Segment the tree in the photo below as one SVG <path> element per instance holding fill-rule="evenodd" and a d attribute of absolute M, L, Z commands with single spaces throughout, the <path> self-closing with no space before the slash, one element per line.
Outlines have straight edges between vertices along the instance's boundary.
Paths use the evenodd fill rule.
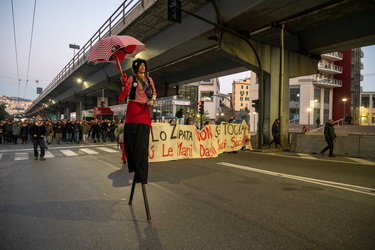
<path fill-rule="evenodd" d="M 9 117 L 9 113 L 4 109 L 6 109 L 6 105 L 4 104 L 0 104 L 0 120 L 4 120 Z"/>

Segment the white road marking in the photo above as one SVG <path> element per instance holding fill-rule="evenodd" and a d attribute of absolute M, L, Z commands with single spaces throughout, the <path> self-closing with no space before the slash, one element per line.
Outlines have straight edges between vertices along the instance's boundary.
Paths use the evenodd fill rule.
<path fill-rule="evenodd" d="M 45 151 L 45 156 L 43 157 L 47 159 L 48 158 L 55 158 L 55 156 L 49 151 Z"/>
<path fill-rule="evenodd" d="M 79 155 L 71 150 L 59 150 L 66 156 L 76 156 Z"/>
<path fill-rule="evenodd" d="M 318 157 L 320 158 L 316 158 L 313 160 L 319 159 L 317 160 L 324 161 L 328 161 L 332 163 L 333 162 L 345 164 L 355 164 L 362 165 L 365 163 L 349 161 L 337 160 L 333 160 L 336 158 L 326 157 Z M 275 154 L 272 156 L 281 157 L 290 158 L 294 158 L 310 160 L 310 158 L 302 158 L 299 156 L 293 155 Z M 271 153 L 255 152 L 251 152 L 254 154 L 260 154 L 267 155 L 271 155 Z M 340 159 L 344 159 L 344 157 L 337 157 Z M 369 165 L 375 164 L 370 161 L 368 162 L 372 163 Z"/>
<path fill-rule="evenodd" d="M 113 153 L 120 152 L 106 147 L 99 147 L 97 148 L 106 152 Z"/>
<path fill-rule="evenodd" d="M 308 159 L 316 160 L 318 159 L 308 154 L 301 153 L 297 153 L 301 158 Z"/>
<path fill-rule="evenodd" d="M 15 153 L 15 157 L 14 159 L 15 161 L 22 160 L 28 160 L 29 158 L 29 157 L 28 153 Z"/>
<path fill-rule="evenodd" d="M 99 154 L 99 153 L 91 149 L 87 148 L 81 148 L 83 149 L 78 149 L 80 150 L 86 153 L 87 154 L 91 154 L 89 155 L 95 154 Z"/>
<path fill-rule="evenodd" d="M 3 154 L 0 154 L 0 160 L 2 158 Z"/>
<path fill-rule="evenodd" d="M 84 145 L 70 146 L 72 145 L 66 146 L 51 146 L 50 144 L 49 150 L 57 150 L 66 149 L 83 148 L 94 148 L 99 146 L 97 145 Z M 18 152 L 29 151 L 33 151 L 33 148 L 32 143 L 30 147 L 31 148 L 21 149 L 14 149 L 4 150 L 0 150 L 0 153 L 11 152 Z M 118 145 L 116 144 L 110 143 L 112 144 L 106 144 L 106 147 L 115 147 Z"/>
<path fill-rule="evenodd" d="M 223 162 L 217 164 L 221 165 L 244 170 L 249 171 L 256 172 L 269 175 L 274 176 L 292 179 L 316 184 L 345 190 L 355 192 L 361 193 L 369 195 L 375 196 L 375 189 L 371 188 L 364 187 L 347 184 L 328 181 L 298 176 L 285 174 L 281 173 L 264 170 L 249 167 L 240 165 Z"/>
<path fill-rule="evenodd" d="M 372 162 L 364 159 L 358 158 L 351 158 L 347 157 L 347 159 L 363 164 L 368 165 L 375 165 L 375 162 Z"/>

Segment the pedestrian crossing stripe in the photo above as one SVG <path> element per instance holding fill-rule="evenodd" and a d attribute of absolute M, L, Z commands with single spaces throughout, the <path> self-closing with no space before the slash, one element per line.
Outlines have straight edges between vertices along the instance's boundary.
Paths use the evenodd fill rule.
<path fill-rule="evenodd" d="M 308 154 L 301 153 L 297 153 L 299 156 L 306 159 L 311 159 L 316 160 L 318 159 Z"/>
<path fill-rule="evenodd" d="M 43 157 L 47 159 L 51 158 L 55 158 L 55 156 L 49 151 L 45 151 L 45 156 Z"/>
<path fill-rule="evenodd" d="M 118 152 L 118 151 L 108 148 L 104 147 L 99 147 L 97 148 L 106 152 L 113 153 Z"/>
<path fill-rule="evenodd" d="M 29 157 L 28 153 L 21 152 L 23 153 L 15 153 L 15 158 L 13 159 L 17 161 L 20 160 L 25 160 L 29 159 Z"/>
<path fill-rule="evenodd" d="M 60 152 L 61 152 L 66 156 L 76 156 L 79 155 L 71 150 L 60 150 Z"/>
<path fill-rule="evenodd" d="M 363 164 L 368 165 L 375 165 L 375 162 L 372 162 L 364 159 L 358 158 L 351 158 L 347 157 L 347 159 Z"/>
<path fill-rule="evenodd" d="M 99 153 L 91 149 L 87 148 L 80 148 L 82 149 L 78 149 L 86 153 L 87 154 L 99 154 Z"/>

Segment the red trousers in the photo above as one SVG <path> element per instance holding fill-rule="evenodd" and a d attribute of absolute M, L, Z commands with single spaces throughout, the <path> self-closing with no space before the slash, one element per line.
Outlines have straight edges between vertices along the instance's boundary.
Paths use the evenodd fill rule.
<path fill-rule="evenodd" d="M 127 161 L 127 157 L 126 156 L 124 143 L 120 143 L 119 142 L 122 153 L 122 161 L 125 162 Z"/>

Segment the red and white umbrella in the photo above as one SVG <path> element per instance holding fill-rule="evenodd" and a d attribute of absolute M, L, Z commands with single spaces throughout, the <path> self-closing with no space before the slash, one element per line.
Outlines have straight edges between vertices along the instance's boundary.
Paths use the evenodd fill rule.
<path fill-rule="evenodd" d="M 116 67 L 122 75 L 122 71 L 121 67 L 120 62 L 124 61 L 126 58 L 133 58 L 140 52 L 146 50 L 145 45 L 141 42 L 133 37 L 129 36 L 109 36 L 111 37 L 104 38 L 99 41 L 92 47 L 88 56 L 88 62 L 92 62 L 95 64 L 102 62 L 116 63 Z"/>

